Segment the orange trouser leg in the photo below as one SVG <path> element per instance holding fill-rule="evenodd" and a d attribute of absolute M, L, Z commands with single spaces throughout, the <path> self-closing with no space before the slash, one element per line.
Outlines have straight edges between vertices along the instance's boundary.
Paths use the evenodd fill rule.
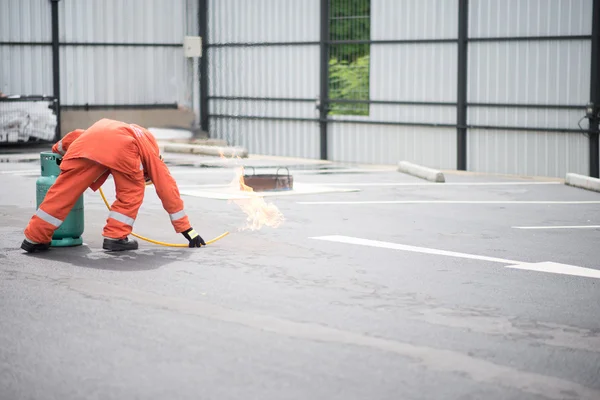
<path fill-rule="evenodd" d="M 65 160 L 61 164 L 61 172 L 54 183 L 49 189 L 43 201 L 40 205 L 35 215 L 30 219 L 29 223 L 24 232 L 26 238 L 30 241 L 36 243 L 48 243 L 51 241 L 54 231 L 58 229 L 73 207 L 78 199 L 85 191 L 100 175 L 106 171 L 106 167 L 89 160 L 81 159 Z"/>
<path fill-rule="evenodd" d="M 128 236 L 131 232 L 140 207 L 143 201 L 145 193 L 145 183 L 142 170 L 134 176 L 124 174 L 117 171 L 111 171 L 115 182 L 116 192 L 116 201 L 112 204 L 108 219 L 103 232 L 104 237 L 116 239 L 123 239 Z"/>

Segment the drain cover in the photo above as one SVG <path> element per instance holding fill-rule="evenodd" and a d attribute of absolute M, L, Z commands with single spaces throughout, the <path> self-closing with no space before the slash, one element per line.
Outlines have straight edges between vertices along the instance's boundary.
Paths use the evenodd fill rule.
<path fill-rule="evenodd" d="M 256 192 L 293 190 L 293 178 L 290 174 L 288 168 L 282 167 L 287 170 L 287 175 L 280 175 L 278 171 L 283 168 L 279 168 L 275 174 L 256 174 L 253 167 L 253 175 L 243 175 L 245 185 L 251 187 Z"/>

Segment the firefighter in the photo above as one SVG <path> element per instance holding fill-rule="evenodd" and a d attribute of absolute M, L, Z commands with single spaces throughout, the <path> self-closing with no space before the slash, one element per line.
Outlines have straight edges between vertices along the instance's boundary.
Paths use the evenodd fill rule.
<path fill-rule="evenodd" d="M 189 247 L 200 247 L 206 244 L 201 236 L 191 227 L 176 183 L 162 159 L 157 142 L 152 134 L 146 129 L 138 125 L 102 118 L 85 131 L 80 129 L 70 132 L 52 147 L 52 151 L 63 156 L 60 165 L 61 172 L 26 227 L 21 248 L 29 252 L 49 250 L 54 231 L 58 229 L 73 207 L 78 199 L 88 187 L 95 191 L 102 186 L 109 175 L 113 176 L 116 189 L 116 199 L 112 206 L 103 231 L 103 249 L 113 251 L 134 250 L 138 248 L 137 240 L 127 237 L 131 232 L 145 193 L 146 184 L 153 184 L 176 232 L 181 234 L 189 241 Z"/>

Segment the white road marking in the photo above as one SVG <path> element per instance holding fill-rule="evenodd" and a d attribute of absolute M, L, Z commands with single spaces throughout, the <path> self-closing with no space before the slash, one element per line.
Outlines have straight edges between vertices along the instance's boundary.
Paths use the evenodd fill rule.
<path fill-rule="evenodd" d="M 600 201 L 480 201 L 458 200 L 391 200 L 389 201 L 303 201 L 297 202 L 297 204 L 312 205 L 355 205 L 378 204 L 486 204 L 490 205 L 513 204 L 563 204 L 600 204 Z"/>
<path fill-rule="evenodd" d="M 337 235 L 333 235 L 331 236 L 311 237 L 310 239 L 322 240 L 334 242 L 375 247 L 398 250 L 422 253 L 439 255 L 471 259 L 509 264 L 519 264 L 522 262 L 499 258 L 484 256 L 434 249 L 430 248 L 413 246 L 373 240 Z"/>
<path fill-rule="evenodd" d="M 512 228 L 516 229 L 529 230 L 535 230 L 556 229 L 595 229 L 600 228 L 600 225 L 584 225 L 580 226 L 513 226 Z"/>
<path fill-rule="evenodd" d="M 208 167 L 195 166 L 192 164 L 188 165 L 170 165 L 169 169 L 172 174 L 210 174 L 225 173 L 235 176 L 235 168 L 241 167 L 234 165 L 214 165 L 206 164 Z M 390 170 L 382 169 L 298 169 L 290 168 L 290 175 L 300 175 L 304 174 L 311 175 L 331 175 L 349 173 L 360 173 L 390 172 Z M 246 166 L 244 169 L 246 174 L 262 174 L 266 173 L 273 174 L 277 173 L 278 167 L 259 167 Z M 279 175 L 287 175 L 287 169 L 284 173 L 284 165 L 279 170 Z"/>
<path fill-rule="evenodd" d="M 228 183 L 224 183 L 226 184 L 186 184 L 178 185 L 179 189 L 204 188 L 228 188 L 232 186 Z"/>
<path fill-rule="evenodd" d="M 40 169 L 36 169 L 34 170 L 16 170 L 0 171 L 0 174 L 4 174 L 21 175 L 29 175 L 35 173 L 41 174 L 40 171 Z"/>
<path fill-rule="evenodd" d="M 343 183 L 310 183 L 316 185 L 321 184 L 331 186 L 364 186 L 366 187 L 371 186 L 375 187 L 411 186 L 424 186 L 433 187 L 456 186 L 501 186 L 524 185 L 552 185 L 561 184 L 561 182 L 550 181 L 546 182 L 519 182 L 456 182 L 436 183 L 414 182 L 391 182 L 369 183 L 355 183 L 351 182 Z"/>
<path fill-rule="evenodd" d="M 321 240 L 333 242 L 382 248 L 405 251 L 469 259 L 494 262 L 505 264 L 504 267 L 508 268 L 550 273 L 586 277 L 600 279 L 600 270 L 593 269 L 564 264 L 549 262 L 530 263 L 506 259 L 442 250 L 430 248 L 399 244 L 338 235 L 313 237 L 309 239 Z"/>
<path fill-rule="evenodd" d="M 600 270 L 586 268 L 564 264 L 551 262 L 541 262 L 537 263 L 525 263 L 514 265 L 507 265 L 504 267 L 508 268 L 526 270 L 558 274 L 577 276 L 600 279 Z"/>
<path fill-rule="evenodd" d="M 185 189 L 181 186 L 181 195 L 224 200 L 240 199 L 244 199 L 260 197 L 276 197 L 300 195 L 311 194 L 338 193 L 358 191 L 360 189 L 348 189 L 336 187 L 329 187 L 321 185 L 309 185 L 295 182 L 293 190 L 257 192 L 242 192 L 237 187 L 229 185 L 219 185 L 211 187 L 216 190 L 210 190 L 211 186 L 198 189 L 190 188 Z"/>
<path fill-rule="evenodd" d="M 385 187 L 408 186 L 431 187 L 454 186 L 489 186 L 532 185 L 549 185 L 560 184 L 560 182 L 478 182 L 472 183 L 464 182 L 438 184 L 440 183 L 406 182 L 394 182 L 364 183 L 366 182 L 358 183 L 348 182 L 342 183 L 312 182 L 308 183 L 303 181 L 303 185 L 320 186 L 343 187 Z M 208 188 L 219 187 L 225 187 L 229 186 L 229 183 L 225 184 L 211 184 L 179 185 L 180 188 L 197 188 L 204 187 Z"/>

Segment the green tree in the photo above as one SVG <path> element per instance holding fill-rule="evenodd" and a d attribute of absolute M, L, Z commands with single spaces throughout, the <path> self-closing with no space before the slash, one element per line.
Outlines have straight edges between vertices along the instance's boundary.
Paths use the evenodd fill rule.
<path fill-rule="evenodd" d="M 351 63 L 333 58 L 329 60 L 329 68 L 330 74 L 329 86 L 330 88 L 329 95 L 331 99 L 356 100 L 368 100 L 369 96 L 369 61 L 370 56 L 366 55 Z M 330 106 L 330 114 L 357 115 L 368 115 L 369 109 L 369 105 L 365 103 L 332 103 Z"/>

